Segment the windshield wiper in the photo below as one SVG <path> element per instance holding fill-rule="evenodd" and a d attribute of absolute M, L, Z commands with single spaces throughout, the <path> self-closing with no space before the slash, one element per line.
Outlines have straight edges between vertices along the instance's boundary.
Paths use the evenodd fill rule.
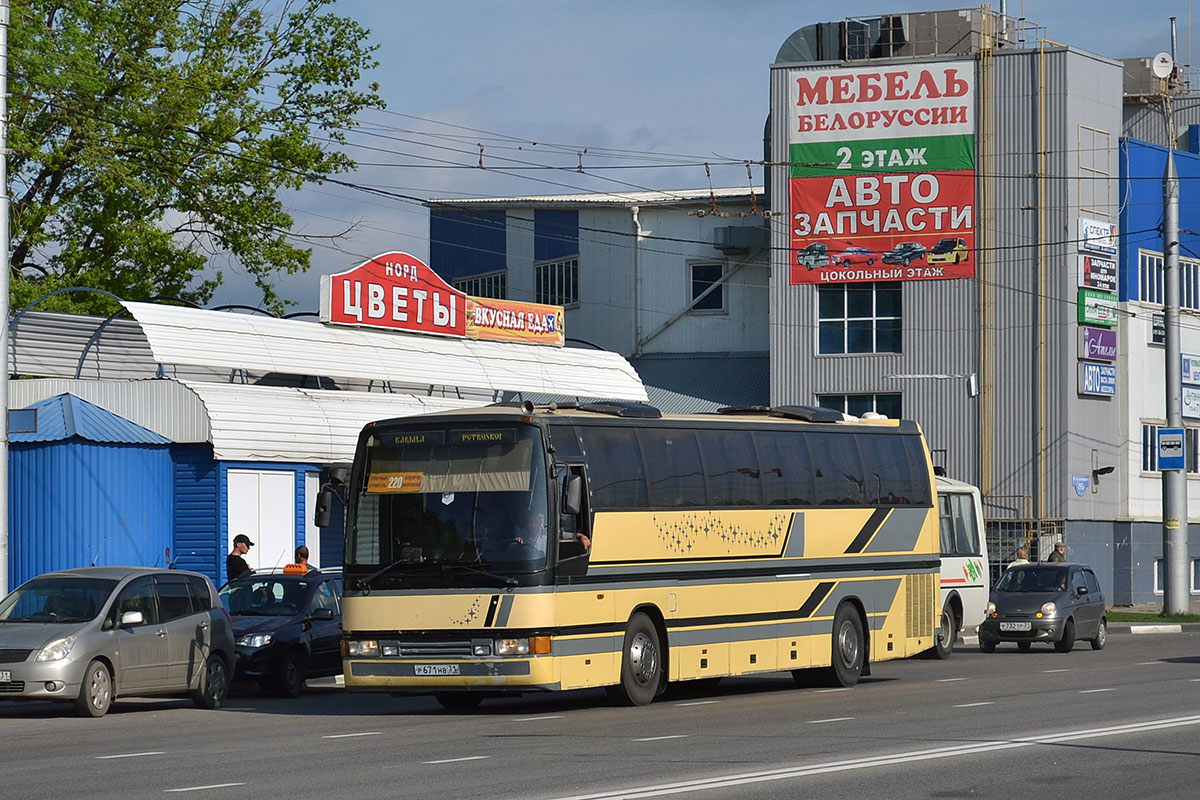
<path fill-rule="evenodd" d="M 414 561 L 410 558 L 404 558 L 395 561 L 383 567 L 366 577 L 359 580 L 359 587 L 365 589 L 369 589 L 372 582 L 379 577 L 401 565 L 408 564 L 416 564 L 421 563 Z"/>
<path fill-rule="evenodd" d="M 461 562 L 444 562 L 440 565 L 443 572 L 453 568 L 460 568 L 467 571 L 485 576 L 501 582 L 508 586 L 513 586 L 517 585 L 517 580 L 511 576 L 505 575 L 477 567 L 472 564 L 463 561 Z"/>

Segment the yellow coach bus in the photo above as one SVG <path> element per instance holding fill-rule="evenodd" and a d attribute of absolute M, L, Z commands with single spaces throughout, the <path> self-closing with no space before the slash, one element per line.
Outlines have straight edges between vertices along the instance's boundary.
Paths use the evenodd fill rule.
<path fill-rule="evenodd" d="M 570 406 L 502 406 L 432 414 L 369 424 L 361 434 L 347 497 L 343 638 L 345 686 L 350 690 L 434 694 L 446 708 L 472 708 L 485 696 L 605 686 L 615 701 L 643 706 L 662 693 L 668 683 L 790 670 L 800 683 L 816 678 L 831 685 L 853 686 L 874 662 L 906 657 L 933 647 L 938 620 L 939 535 L 930 458 L 919 426 L 909 421 L 848 419 L 838 412 L 804 406 L 728 410 L 720 414 L 665 416 L 646 404 L 605 402 Z"/>

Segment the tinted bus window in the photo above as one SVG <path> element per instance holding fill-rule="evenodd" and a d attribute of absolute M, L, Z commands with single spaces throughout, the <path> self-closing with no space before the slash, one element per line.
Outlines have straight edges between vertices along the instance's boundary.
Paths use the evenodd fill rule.
<path fill-rule="evenodd" d="M 549 430 L 550 445 L 554 448 L 554 458 L 558 461 L 566 463 L 579 463 L 583 459 L 575 426 L 565 425 L 550 425 Z"/>
<path fill-rule="evenodd" d="M 580 426 L 579 430 L 584 452 L 584 459 L 588 469 L 593 506 L 597 510 L 604 508 L 641 508 L 647 505 L 646 477 L 639 445 L 634 428 Z"/>
<path fill-rule="evenodd" d="M 702 507 L 708 505 L 704 474 L 695 433 L 687 429 L 649 429 L 637 431 L 637 435 L 647 473 L 650 505 L 663 508 Z"/>
<path fill-rule="evenodd" d="M 867 504 L 893 505 L 910 503 L 912 494 L 912 483 L 909 473 L 910 467 L 905 443 L 908 437 L 889 435 L 864 435 L 856 436 L 863 466 L 864 489 Z"/>
<path fill-rule="evenodd" d="M 714 506 L 761 505 L 763 501 L 762 480 L 758 458 L 751 433 L 746 431 L 700 429 L 696 432 L 705 469 L 710 504 Z"/>
<path fill-rule="evenodd" d="M 812 505 L 814 496 L 813 471 L 804 434 L 797 432 L 757 431 L 753 436 L 759 456 L 759 467 L 765 503 L 769 505 L 800 506 Z"/>
<path fill-rule="evenodd" d="M 805 434 L 814 468 L 814 502 L 818 505 L 863 505 L 867 504 L 862 463 L 855 442 L 855 435 L 814 432 Z"/>

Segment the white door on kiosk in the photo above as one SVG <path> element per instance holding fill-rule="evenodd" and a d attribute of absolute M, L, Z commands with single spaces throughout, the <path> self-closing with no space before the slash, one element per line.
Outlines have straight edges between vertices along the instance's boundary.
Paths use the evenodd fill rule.
<path fill-rule="evenodd" d="M 245 534 L 255 543 L 245 558 L 250 567 L 256 570 L 280 567 L 294 561 L 295 533 L 295 475 L 291 472 L 263 470 L 230 469 L 227 474 L 228 504 L 227 553 L 232 550 L 233 538 L 240 533 Z"/>
<path fill-rule="evenodd" d="M 320 569 L 320 530 L 315 523 L 315 519 L 317 500 L 320 488 L 320 477 L 318 473 L 309 472 L 305 474 L 305 543 L 310 551 L 309 566 Z"/>

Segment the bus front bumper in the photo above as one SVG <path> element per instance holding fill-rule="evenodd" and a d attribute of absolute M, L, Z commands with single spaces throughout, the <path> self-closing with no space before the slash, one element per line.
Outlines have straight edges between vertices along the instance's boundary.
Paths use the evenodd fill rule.
<path fill-rule="evenodd" d="M 421 661 L 380 658 L 346 658 L 343 663 L 346 689 L 352 691 L 402 691 L 417 692 L 450 689 L 469 689 L 535 691 L 557 689 L 559 683 L 553 673 L 553 664 L 549 659 L 529 658 L 498 658 L 448 662 Z"/>

